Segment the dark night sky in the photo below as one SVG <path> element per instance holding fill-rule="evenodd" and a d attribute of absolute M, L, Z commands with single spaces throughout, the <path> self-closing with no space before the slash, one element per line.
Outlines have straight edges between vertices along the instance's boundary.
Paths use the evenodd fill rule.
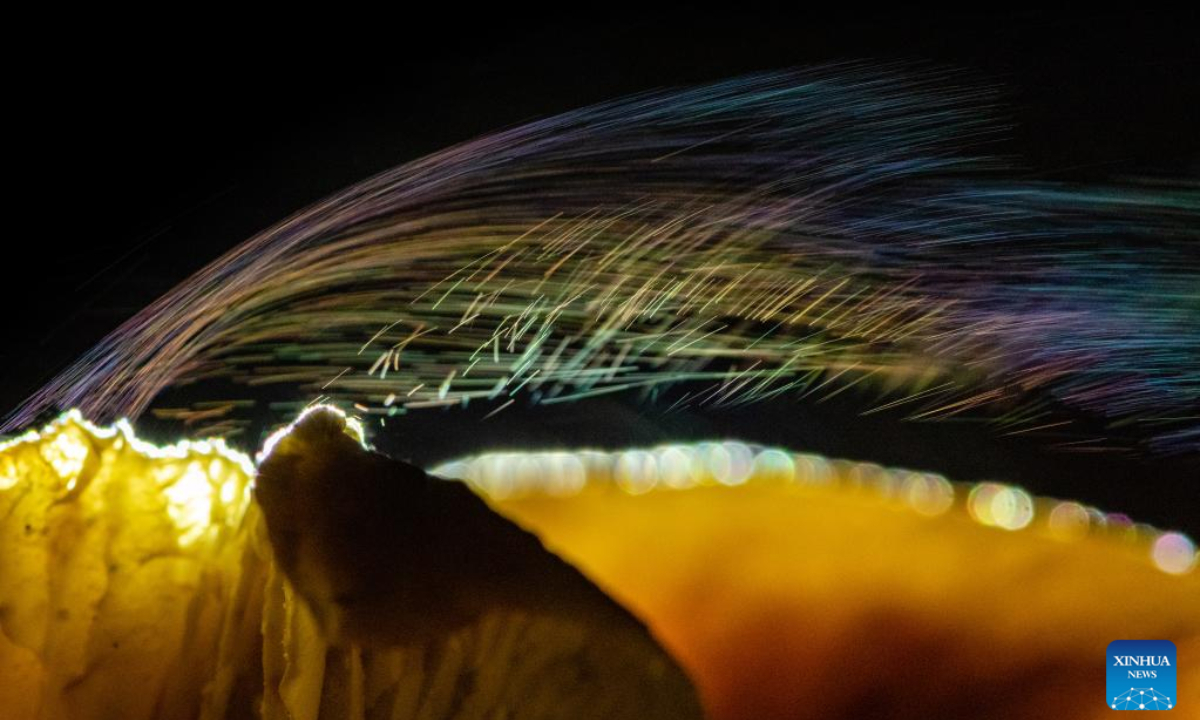
<path fill-rule="evenodd" d="M 1130 175 L 1200 178 L 1200 53 L 1196 17 L 1076 17 L 1068 20 L 1031 15 L 917 17 L 899 15 L 673 22 L 633 18 L 618 22 L 475 26 L 408 22 L 381 28 L 369 18 L 304 34 L 247 32 L 235 40 L 202 35 L 188 41 L 166 32 L 136 39 L 104 35 L 58 38 L 27 61 L 9 89 L 10 178 L 21 187 L 12 201 L 6 251 L 28 258 L 8 273 L 10 317 L 0 353 L 0 405 L 6 411 L 108 331 L 225 250 L 312 201 L 373 173 L 494 129 L 640 90 L 718 79 L 757 70 L 853 59 L 928 61 L 952 65 L 1005 86 L 1015 128 L 1003 151 L 1022 157 L 1031 177 L 1084 181 Z M 674 438 L 736 435 L 834 455 L 943 471 L 957 480 L 992 478 L 1017 482 L 1043 494 L 1077 497 L 1151 521 L 1200 532 L 1194 499 L 1200 471 L 1196 458 L 1121 460 L 1047 453 L 1029 442 L 999 441 L 983 426 L 899 423 L 896 417 L 859 418 L 850 392 L 821 407 L 769 406 L 705 417 L 656 417 L 616 402 L 518 415 L 503 424 L 481 425 L 472 416 L 430 417 L 395 441 L 396 451 L 424 460 L 467 449 L 509 444 L 644 444 Z M 365 25 L 374 32 L 363 37 L 346 29 Z"/>

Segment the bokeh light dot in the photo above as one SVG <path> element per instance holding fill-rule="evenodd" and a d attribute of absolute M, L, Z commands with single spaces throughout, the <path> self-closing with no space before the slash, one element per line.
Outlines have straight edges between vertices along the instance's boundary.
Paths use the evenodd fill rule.
<path fill-rule="evenodd" d="M 718 478 L 718 481 L 731 486 L 743 484 L 749 479 L 753 471 L 753 464 L 754 452 L 744 443 L 733 441 L 723 443 L 723 447 L 729 458 L 728 471 L 724 479 Z"/>
<path fill-rule="evenodd" d="M 992 499 L 991 508 L 993 519 L 996 526 L 1009 530 L 1019 530 L 1029 525 L 1034 515 L 1034 509 L 1032 497 L 1022 489 L 1014 487 L 1005 487 Z"/>
<path fill-rule="evenodd" d="M 657 464 L 653 455 L 644 451 L 634 450 L 624 452 L 619 455 L 614 472 L 616 483 L 624 490 L 632 494 L 642 494 L 650 491 L 658 484 L 658 477 Z"/>
<path fill-rule="evenodd" d="M 659 451 L 657 459 L 660 481 L 669 488 L 681 489 L 693 485 L 691 448 L 676 446 L 672 446 Z"/>
<path fill-rule="evenodd" d="M 704 466 L 709 477 L 721 484 L 729 484 L 732 476 L 732 459 L 729 452 L 722 444 L 710 444 L 704 450 Z"/>
<path fill-rule="evenodd" d="M 921 514 L 928 516 L 935 516 L 945 513 L 953 504 L 955 495 L 953 487 L 944 477 L 935 474 L 921 473 L 908 473 L 903 482 L 901 491 L 905 501 L 914 510 Z"/>
<path fill-rule="evenodd" d="M 754 458 L 752 474 L 757 480 L 769 482 L 784 483 L 791 483 L 795 478 L 795 465 L 792 458 L 788 453 L 775 449 L 767 449 L 758 453 Z"/>
<path fill-rule="evenodd" d="M 1091 519 L 1088 512 L 1080 503 L 1070 502 L 1061 502 L 1056 504 L 1049 515 L 1048 524 L 1052 535 L 1061 540 L 1071 541 L 1080 539 L 1088 534 Z"/>
<path fill-rule="evenodd" d="M 1191 572 L 1197 564 L 1197 556 L 1196 547 L 1193 541 L 1185 535 L 1179 533 L 1169 532 L 1161 535 L 1153 545 L 1152 554 L 1153 561 L 1158 568 L 1170 574 L 1181 575 Z"/>

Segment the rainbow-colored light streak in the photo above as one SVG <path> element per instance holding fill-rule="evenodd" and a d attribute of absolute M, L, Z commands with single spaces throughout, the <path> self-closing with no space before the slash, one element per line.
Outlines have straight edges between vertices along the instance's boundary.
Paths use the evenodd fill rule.
<path fill-rule="evenodd" d="M 396 168 L 330 197 L 240 245 L 130 320 L 6 419 L 5 430 L 27 426 L 47 407 L 75 407 L 100 420 L 153 412 L 198 434 L 231 436 L 244 428 L 266 389 L 273 393 L 275 417 L 289 416 L 316 397 L 376 419 L 432 408 L 484 402 L 494 415 L 516 404 L 564 403 L 609 393 L 638 392 L 665 408 L 720 407 L 775 398 L 816 401 L 862 386 L 878 391 L 863 412 L 900 407 L 917 420 L 983 413 L 1004 433 L 1044 433 L 1066 450 L 1112 450 L 1110 438 L 1078 435 L 1060 405 L 1087 413 L 1165 453 L 1200 449 L 1200 268 L 1195 251 L 1200 193 L 1195 187 L 1140 185 L 1085 188 L 1017 180 L 984 147 L 1003 131 L 988 115 L 994 94 L 947 72 L 840 66 L 809 71 L 771 73 L 690 89 L 643 94 L 497 132 Z M 220 390 L 184 407 L 164 406 L 163 391 L 206 382 Z"/>

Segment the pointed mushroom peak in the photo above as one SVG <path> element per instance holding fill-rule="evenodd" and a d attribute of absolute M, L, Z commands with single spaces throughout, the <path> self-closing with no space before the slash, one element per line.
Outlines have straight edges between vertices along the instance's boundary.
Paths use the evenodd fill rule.
<path fill-rule="evenodd" d="M 290 424 L 281 428 L 268 437 L 256 458 L 257 463 L 260 467 L 275 451 L 289 452 L 291 443 L 286 441 L 295 440 L 313 446 L 335 441 L 343 435 L 350 437 L 361 447 L 368 448 L 363 427 L 359 420 L 349 416 L 335 405 L 319 404 L 307 408 Z"/>

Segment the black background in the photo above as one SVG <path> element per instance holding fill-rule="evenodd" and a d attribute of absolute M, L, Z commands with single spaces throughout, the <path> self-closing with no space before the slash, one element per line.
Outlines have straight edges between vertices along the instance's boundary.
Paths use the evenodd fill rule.
<path fill-rule="evenodd" d="M 239 17 L 169 21 L 154 29 L 96 27 L 49 33 L 11 65 L 7 90 L 9 197 L 4 250 L 5 340 L 0 349 L 0 408 L 8 410 L 106 333 L 220 253 L 310 202 L 376 172 L 488 131 L 637 91 L 723 78 L 747 72 L 841 60 L 910 60 L 949 64 L 1004 86 L 1014 129 L 1001 151 L 1022 157 L 1028 177 L 1088 181 L 1127 176 L 1200 178 L 1200 54 L 1196 17 L 1106 15 L 1064 18 L 1033 14 L 915 16 L 905 13 L 748 19 L 687 13 L 688 21 L 632 17 L 467 23 L 465 5 L 459 18 L 312 17 L 304 31 L 269 25 L 247 28 Z M 1051 453 L 1034 441 L 1001 440 L 981 425 L 904 423 L 896 416 L 857 417 L 863 404 L 849 393 L 821 406 L 770 405 L 702 416 L 661 417 L 612 399 L 580 407 L 511 412 L 503 422 L 481 423 L 475 413 L 421 415 L 384 443 L 423 462 L 492 445 L 646 445 L 668 439 L 736 436 L 839 456 L 942 471 L 957 480 L 996 479 L 1021 483 L 1040 493 L 1083 499 L 1160 524 L 1200 531 L 1195 501 L 1200 465 L 1196 458 L 1122 458 Z"/>

